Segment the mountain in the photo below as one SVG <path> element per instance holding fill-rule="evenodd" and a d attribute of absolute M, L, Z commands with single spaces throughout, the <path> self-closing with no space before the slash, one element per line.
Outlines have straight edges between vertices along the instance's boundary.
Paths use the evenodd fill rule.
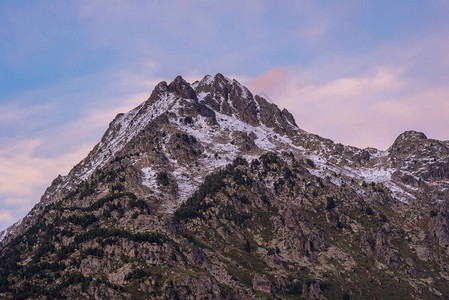
<path fill-rule="evenodd" d="M 26 217 L 3 232 L 0 248 L 0 296 L 5 299 L 308 299 L 449 299 L 449 141 L 430 140 L 422 133 L 411 131 L 403 132 L 386 152 L 372 148 L 362 149 L 338 144 L 300 129 L 289 112 L 252 93 L 238 82 L 218 74 L 190 84 L 178 76 L 169 84 L 162 82 L 156 86 L 147 100 L 130 112 L 116 116 L 100 141 L 87 156 L 65 176 L 58 176 Z"/>

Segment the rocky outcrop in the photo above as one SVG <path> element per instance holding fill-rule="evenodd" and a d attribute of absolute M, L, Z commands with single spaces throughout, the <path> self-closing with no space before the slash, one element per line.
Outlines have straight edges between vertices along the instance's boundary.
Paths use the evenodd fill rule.
<path fill-rule="evenodd" d="M 267 276 L 255 275 L 252 281 L 253 289 L 257 291 L 259 291 L 270 294 L 271 293 L 275 291 L 274 287 L 270 281 L 265 277 Z"/>
<path fill-rule="evenodd" d="M 181 163 L 186 165 L 190 165 L 197 161 L 200 156 L 204 150 L 203 145 L 199 144 L 195 137 L 185 134 L 181 134 L 177 134 L 171 135 L 168 141 L 165 145 L 168 153 L 175 159 Z"/>
<path fill-rule="evenodd" d="M 297 226 L 298 224 L 298 220 L 299 220 L 297 215 L 293 209 L 294 208 L 289 208 L 285 211 L 284 215 L 285 225 L 290 228 L 293 228 Z"/>
<path fill-rule="evenodd" d="M 443 142 L 436 140 L 427 138 L 423 133 L 412 131 L 406 131 L 400 135 L 389 149 L 389 156 L 393 165 L 400 170 L 407 172 L 401 177 L 405 183 L 415 187 L 422 186 L 421 180 L 426 181 L 440 181 L 449 179 L 449 148 Z"/>
<path fill-rule="evenodd" d="M 301 299 L 325 299 L 319 283 L 317 282 L 316 282 L 309 284 L 310 285 L 304 284 L 302 286 L 302 290 Z"/>
<path fill-rule="evenodd" d="M 382 229 L 378 229 L 376 233 L 376 244 L 375 244 L 377 256 L 383 259 L 390 265 L 398 265 L 399 263 L 399 256 L 396 251 L 395 251 L 388 245 L 392 244 L 388 242 L 387 237 L 385 233 Z"/>
<path fill-rule="evenodd" d="M 188 82 L 186 82 L 181 76 L 177 76 L 168 86 L 168 91 L 171 92 L 177 96 L 178 96 L 185 99 L 192 99 L 197 100 L 197 96 L 195 92 Z"/>
<path fill-rule="evenodd" d="M 253 96 L 250 91 L 235 80 L 231 80 L 225 77 L 221 74 L 217 74 L 215 77 L 207 76 L 202 79 L 195 88 L 197 95 L 201 95 L 201 102 L 207 105 L 217 111 L 237 118 L 253 126 L 257 126 L 261 124 L 274 129 L 280 133 L 291 132 L 292 128 L 296 128 L 296 124 L 292 115 L 285 109 L 281 110 L 275 105 L 269 102 L 265 99 L 259 96 Z"/>
<path fill-rule="evenodd" d="M 258 113 L 256 104 L 250 91 L 235 80 L 230 80 L 219 73 L 213 77 L 208 75 L 201 80 L 196 87 L 196 93 L 201 96 L 203 103 L 209 106 L 216 111 L 235 117 L 251 125 L 256 126 L 259 124 Z"/>
<path fill-rule="evenodd" d="M 370 240 L 370 238 L 367 232 L 364 232 L 362 236 L 361 237 L 360 243 L 360 247 L 365 254 L 369 254 L 370 255 L 372 254 L 372 250 L 374 247 L 374 240 Z"/>
<path fill-rule="evenodd" d="M 291 132 L 295 125 L 288 122 L 288 118 L 291 118 L 285 116 L 279 109 L 275 104 L 270 103 L 262 97 L 255 95 L 255 101 L 257 102 L 259 109 L 259 116 L 261 123 L 270 128 L 273 128 L 275 132 L 284 134 L 287 133 L 291 133 Z"/>
<path fill-rule="evenodd" d="M 440 246 L 445 248 L 449 247 L 449 222 L 447 218 L 441 215 L 437 215 L 439 216 L 434 217 L 430 223 L 429 226 L 429 231 L 430 235 L 437 239 L 438 243 Z"/>

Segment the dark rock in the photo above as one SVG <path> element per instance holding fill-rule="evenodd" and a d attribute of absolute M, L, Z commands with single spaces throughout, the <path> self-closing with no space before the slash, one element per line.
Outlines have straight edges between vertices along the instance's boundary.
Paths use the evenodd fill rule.
<path fill-rule="evenodd" d="M 255 98 L 258 104 L 259 108 L 259 115 L 261 123 L 270 128 L 274 128 L 275 132 L 281 133 L 285 133 L 286 129 L 289 128 L 288 124 L 284 121 L 281 115 L 281 112 L 277 106 L 268 102 L 267 100 L 261 97 L 256 95 Z"/>
<path fill-rule="evenodd" d="M 415 277 L 417 276 L 417 273 L 415 269 L 411 267 L 407 267 L 405 270 L 405 274 L 408 276 Z"/>
<path fill-rule="evenodd" d="M 265 292 L 266 293 L 270 293 L 274 292 L 274 288 L 271 282 L 263 275 L 255 275 L 252 282 L 253 286 L 253 289 L 257 291 Z"/>
<path fill-rule="evenodd" d="M 282 111 L 282 115 L 286 118 L 285 119 L 289 121 L 292 125 L 297 126 L 297 125 L 293 116 L 288 110 L 284 108 Z"/>
<path fill-rule="evenodd" d="M 448 219 L 441 215 L 438 215 L 432 219 L 429 225 L 429 234 L 434 237 L 438 240 L 438 244 L 442 247 L 448 247 L 449 245 L 449 224 Z"/>
<path fill-rule="evenodd" d="M 254 141 L 256 137 L 247 134 L 246 132 L 240 131 L 235 131 L 233 134 L 233 140 L 235 145 L 237 145 L 242 152 L 249 153 L 251 152 L 259 149 L 256 145 Z"/>
<path fill-rule="evenodd" d="M 301 297 L 303 299 L 308 299 L 309 297 L 309 286 L 307 284 L 303 284 L 302 286 L 302 290 Z"/>
<path fill-rule="evenodd" d="M 311 283 L 309 287 L 309 297 L 312 299 L 319 299 L 321 298 L 323 293 L 321 289 L 320 284 L 317 282 L 313 282 L 315 283 Z"/>
<path fill-rule="evenodd" d="M 311 285 L 303 284 L 302 287 L 301 299 L 323 299 L 323 291 L 322 291 L 319 283 L 317 282 L 313 282 L 309 284 Z"/>
<path fill-rule="evenodd" d="M 284 214 L 285 226 L 292 228 L 296 227 L 298 222 L 298 217 L 293 208 L 292 209 L 291 207 L 287 209 Z"/>
<path fill-rule="evenodd" d="M 287 277 L 283 276 L 278 276 L 280 277 L 276 277 L 276 280 L 275 285 L 277 290 L 283 290 L 288 286 L 289 282 Z"/>
<path fill-rule="evenodd" d="M 389 247 L 389 243 L 387 242 L 387 238 L 383 230 L 379 229 L 376 234 L 376 252 L 377 256 L 385 260 L 389 265 L 393 265 L 397 266 L 399 262 L 399 256 L 394 250 Z"/>
<path fill-rule="evenodd" d="M 186 82 L 181 76 L 177 76 L 174 81 L 171 82 L 168 86 L 168 92 L 172 92 L 182 98 L 190 99 L 194 99 L 197 100 L 197 97 L 195 92 L 188 82 Z"/>
<path fill-rule="evenodd" d="M 370 244 L 369 236 L 367 232 L 364 232 L 362 236 L 361 237 L 360 243 L 360 247 L 364 253 L 368 254 L 372 254 L 372 250 L 373 246 L 371 242 Z"/>
<path fill-rule="evenodd" d="M 184 133 L 180 134 L 171 135 L 170 139 L 166 145 L 167 150 L 171 157 L 185 164 L 190 165 L 195 163 L 195 161 L 199 159 L 200 155 L 204 150 L 204 147 L 199 143 L 197 141 L 194 137 Z"/>
<path fill-rule="evenodd" d="M 150 104 L 151 104 L 159 100 L 162 96 L 167 94 L 169 92 L 169 88 L 168 87 L 167 82 L 163 81 L 159 83 L 158 83 L 153 90 L 149 98 L 146 102 L 147 102 Z"/>
<path fill-rule="evenodd" d="M 175 234 L 176 235 L 182 232 L 182 230 L 179 226 L 177 222 L 170 218 L 170 219 L 167 220 L 166 225 L 165 227 L 167 232 L 171 234 Z"/>

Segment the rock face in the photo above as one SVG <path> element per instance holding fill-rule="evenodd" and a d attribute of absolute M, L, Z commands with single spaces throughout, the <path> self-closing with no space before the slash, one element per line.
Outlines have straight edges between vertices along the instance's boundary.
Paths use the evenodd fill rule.
<path fill-rule="evenodd" d="M 320 284 L 317 282 L 313 283 L 311 283 L 309 287 L 309 291 L 308 294 L 311 299 L 319 299 L 323 298 L 322 293 L 322 289 L 321 291 Z"/>
<path fill-rule="evenodd" d="M 273 292 L 273 286 L 271 282 L 264 276 L 262 276 L 256 275 L 253 279 L 252 283 L 254 291 L 260 291 L 269 294 Z"/>
<path fill-rule="evenodd" d="M 292 208 L 288 208 L 290 209 L 287 209 L 284 215 L 285 223 L 286 226 L 290 228 L 295 228 L 298 222 L 298 217 L 295 212 Z"/>
<path fill-rule="evenodd" d="M 449 222 L 447 218 L 441 215 L 440 215 L 436 217 L 431 221 L 429 231 L 432 236 L 436 238 L 440 246 L 445 248 L 449 247 Z"/>
<path fill-rule="evenodd" d="M 254 95 L 238 82 L 218 74 L 190 84 L 178 75 L 171 83 L 160 82 L 146 101 L 128 113 L 117 115 L 100 141 L 89 154 L 66 175 L 57 177 L 28 215 L 3 233 L 0 248 L 0 298 L 5 299 L 312 299 L 401 299 L 447 299 L 449 295 L 449 142 L 427 138 L 423 133 L 408 131 L 400 135 L 386 152 L 371 148 L 363 149 L 341 145 L 299 129 L 292 115 L 260 96 Z"/>

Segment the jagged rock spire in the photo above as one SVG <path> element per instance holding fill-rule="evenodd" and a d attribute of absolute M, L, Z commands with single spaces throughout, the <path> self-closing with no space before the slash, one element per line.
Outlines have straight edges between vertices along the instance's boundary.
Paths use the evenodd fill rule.
<path fill-rule="evenodd" d="M 173 93 L 180 97 L 188 99 L 193 99 L 197 100 L 197 96 L 191 85 L 180 76 L 177 76 L 168 86 L 168 90 Z"/>
<path fill-rule="evenodd" d="M 244 86 L 234 79 L 232 80 L 219 73 L 214 76 L 207 75 L 198 83 L 195 89 L 197 95 L 201 95 L 200 100 L 216 111 L 230 116 L 234 116 L 247 123 L 254 126 L 258 126 L 262 124 L 268 127 L 273 128 L 278 132 L 285 132 L 297 126 L 292 114 L 285 109 L 281 111 L 275 104 L 269 102 L 265 99 L 257 96 L 255 98 L 252 93 Z"/>

